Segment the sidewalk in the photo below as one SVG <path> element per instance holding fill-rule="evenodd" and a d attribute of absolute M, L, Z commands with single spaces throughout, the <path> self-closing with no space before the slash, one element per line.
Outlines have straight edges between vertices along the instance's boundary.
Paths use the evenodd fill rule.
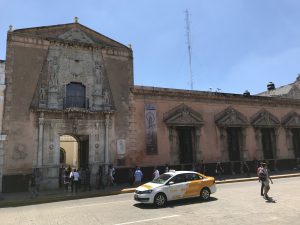
<path fill-rule="evenodd" d="M 30 192 L 12 193 L 8 193 L 0 194 L 0 208 L 5 207 L 14 207 L 26 205 L 39 204 L 53 202 L 61 201 L 78 199 L 96 197 L 128 193 L 134 192 L 135 188 L 129 187 L 125 184 L 115 185 L 117 186 L 108 187 L 104 189 L 88 191 L 80 191 L 76 193 L 65 193 L 63 189 L 45 191 L 41 191 L 38 197 L 34 198 L 30 198 Z M 252 181 L 257 180 L 257 175 L 253 174 L 249 177 L 245 177 L 245 175 L 239 175 L 230 175 L 222 176 L 221 179 L 217 179 L 216 182 L 218 184 L 230 183 L 239 182 Z M 288 171 L 280 171 L 271 173 L 271 178 L 274 179 L 293 177 L 300 177 L 300 170 L 290 170 Z M 3 198 L 1 201 L 1 197 Z"/>

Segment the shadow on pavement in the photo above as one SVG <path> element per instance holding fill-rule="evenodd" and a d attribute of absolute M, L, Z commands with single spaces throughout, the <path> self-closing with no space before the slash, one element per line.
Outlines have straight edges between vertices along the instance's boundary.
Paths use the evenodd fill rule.
<path fill-rule="evenodd" d="M 198 198 L 193 198 L 177 200 L 168 202 L 166 207 L 164 208 L 172 208 L 185 205 L 192 204 L 202 204 L 207 203 L 218 200 L 218 199 L 214 197 L 210 197 L 210 199 L 205 201 L 203 201 Z M 152 204 L 149 204 L 137 203 L 133 205 L 141 209 L 159 209 L 159 208 Z"/>

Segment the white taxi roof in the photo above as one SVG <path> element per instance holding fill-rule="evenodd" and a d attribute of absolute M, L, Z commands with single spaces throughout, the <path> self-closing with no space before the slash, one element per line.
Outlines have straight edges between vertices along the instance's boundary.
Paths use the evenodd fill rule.
<path fill-rule="evenodd" d="M 182 171 L 168 170 L 170 171 L 165 173 L 165 174 L 169 174 L 173 176 L 179 174 L 190 173 L 194 173 L 199 174 L 197 172 L 191 171 Z"/>

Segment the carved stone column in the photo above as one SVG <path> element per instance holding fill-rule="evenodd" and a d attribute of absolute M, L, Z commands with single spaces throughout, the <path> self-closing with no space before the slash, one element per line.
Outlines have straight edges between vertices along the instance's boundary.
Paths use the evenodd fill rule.
<path fill-rule="evenodd" d="M 200 145 L 201 129 L 201 127 L 195 127 L 195 161 L 198 162 L 203 159 L 203 156 L 202 151 Z"/>
<path fill-rule="evenodd" d="M 291 129 L 286 129 L 286 140 L 288 152 L 288 157 L 290 158 L 294 158 L 294 154 L 293 141 L 293 133 Z"/>
<path fill-rule="evenodd" d="M 241 152 L 241 159 L 239 160 L 244 161 L 245 161 L 249 160 L 249 156 L 248 149 L 246 149 L 246 138 L 247 134 L 246 129 L 244 126 L 241 130 L 242 134 Z"/>
<path fill-rule="evenodd" d="M 44 136 L 44 123 L 45 123 L 44 119 L 44 115 L 42 112 L 38 120 L 39 126 L 38 140 L 38 144 L 37 161 L 37 167 L 42 167 L 43 165 L 43 152 Z"/>
<path fill-rule="evenodd" d="M 108 166 L 110 162 L 109 155 L 109 130 L 110 120 L 110 116 L 109 114 L 105 114 L 105 169 L 106 173 L 108 170 Z"/>
<path fill-rule="evenodd" d="M 258 160 L 262 160 L 264 159 L 263 155 L 262 144 L 262 136 L 260 128 L 255 128 L 255 132 L 256 148 L 256 159 Z"/>
<path fill-rule="evenodd" d="M 221 161 L 227 161 L 229 160 L 228 151 L 227 137 L 227 133 L 225 128 L 221 127 L 220 129 L 220 133 L 221 147 Z"/>
<path fill-rule="evenodd" d="M 178 158 L 178 151 L 177 140 L 177 136 L 176 127 L 172 126 L 173 127 L 169 127 L 169 132 L 170 148 L 170 162 L 168 163 L 172 164 L 176 164 L 179 163 Z"/>

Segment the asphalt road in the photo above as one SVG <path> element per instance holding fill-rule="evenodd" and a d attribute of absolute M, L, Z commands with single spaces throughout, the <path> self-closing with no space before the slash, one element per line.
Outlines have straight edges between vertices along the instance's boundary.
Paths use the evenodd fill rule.
<path fill-rule="evenodd" d="M 14 224 L 59 225 L 97 225 L 101 224 L 110 225 L 144 224 L 150 225 L 159 224 L 163 225 L 186 224 L 194 225 L 203 224 L 208 225 L 212 224 L 233 225 L 237 224 L 248 225 L 258 224 L 287 225 L 300 225 L 300 177 L 293 178 L 277 179 L 271 187 L 269 195 L 273 197 L 274 201 L 265 201 L 260 195 L 260 184 L 256 181 L 252 181 L 240 183 L 222 184 L 217 186 L 218 189 L 209 202 L 202 202 L 198 199 L 181 200 L 169 203 L 167 207 L 158 209 L 150 205 L 144 205 L 137 203 L 133 200 L 133 194 L 124 194 L 113 196 L 101 197 L 68 201 L 61 202 L 19 207 L 5 208 L 0 208 L 0 225 Z"/>

